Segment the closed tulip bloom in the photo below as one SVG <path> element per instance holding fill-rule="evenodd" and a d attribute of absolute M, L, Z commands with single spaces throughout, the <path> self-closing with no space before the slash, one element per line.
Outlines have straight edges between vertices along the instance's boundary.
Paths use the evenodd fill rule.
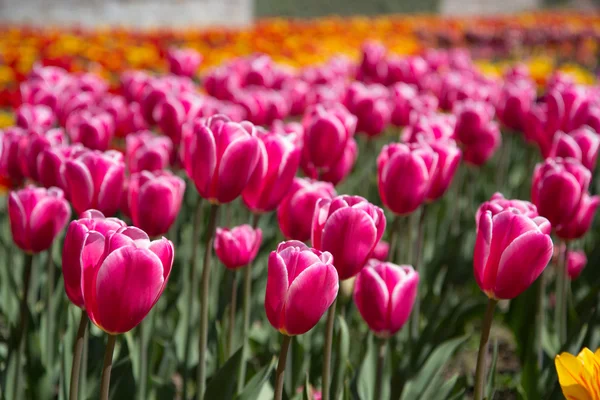
<path fill-rule="evenodd" d="M 260 159 L 249 181 L 242 194 L 245 205 L 254 213 L 267 212 L 275 209 L 289 190 L 300 163 L 300 148 L 295 145 L 294 135 L 284 135 L 264 131 L 259 133 L 260 143 Z"/>
<path fill-rule="evenodd" d="M 456 140 L 461 144 L 463 151 L 463 157 L 466 162 L 478 166 L 483 165 L 495 152 L 499 147 L 501 143 L 500 131 L 497 124 L 492 121 L 493 115 L 493 107 L 486 103 L 467 100 L 456 105 L 454 112 L 457 117 L 455 132 Z"/>
<path fill-rule="evenodd" d="M 439 140 L 454 139 L 455 133 L 456 117 L 452 115 L 438 113 L 424 114 L 417 113 L 412 115 L 409 125 L 404 128 L 402 132 L 401 138 L 403 142 L 414 143 L 423 140 L 430 142 Z"/>
<path fill-rule="evenodd" d="M 89 151 L 72 160 L 67 160 L 65 167 L 65 179 L 67 186 L 70 200 L 75 210 L 80 214 L 89 209 L 96 209 L 109 216 L 114 215 L 119 207 L 125 178 L 123 158 L 122 154 L 116 151 L 108 151 L 104 153 L 97 151 Z"/>
<path fill-rule="evenodd" d="M 185 190 L 185 183 L 182 179 L 168 171 L 142 171 L 131 176 L 128 182 L 126 193 L 129 213 L 134 225 L 145 231 L 149 236 L 154 237 L 167 233 L 179 213 Z"/>
<path fill-rule="evenodd" d="M 19 149 L 20 141 L 28 134 L 24 129 L 16 127 L 12 127 L 4 130 L 0 131 L 0 176 L 7 178 L 15 182 L 20 182 L 24 176 L 20 166 Z"/>
<path fill-rule="evenodd" d="M 310 239 L 312 220 L 317 201 L 322 198 L 332 199 L 336 194 L 334 187 L 331 183 L 313 180 L 305 178 L 294 178 L 293 184 L 285 197 L 280 204 L 277 210 L 277 217 L 280 228 L 284 236 L 288 239 L 293 239 L 304 242 Z"/>
<path fill-rule="evenodd" d="M 313 245 L 316 249 L 329 252 L 333 255 L 335 262 L 335 267 L 341 280 L 347 279 L 356 275 L 364 266 L 375 247 L 382 237 L 386 226 L 386 220 L 382 209 L 373 205 L 363 198 L 358 196 L 341 195 L 332 199 L 320 199 L 316 205 L 313 218 L 311 239 Z"/>
<path fill-rule="evenodd" d="M 57 128 L 43 132 L 35 130 L 22 137 L 19 144 L 19 161 L 21 170 L 24 176 L 36 181 L 38 180 L 38 170 L 37 166 L 38 162 L 38 156 L 46 149 L 62 144 L 65 140 L 64 130 Z"/>
<path fill-rule="evenodd" d="M 346 101 L 346 106 L 350 112 L 357 117 L 357 125 L 356 130 L 370 137 L 380 135 L 390 122 L 391 116 L 391 108 L 388 102 L 388 94 L 387 90 L 383 85 L 375 84 L 366 86 L 358 82 L 352 85 L 348 91 Z"/>
<path fill-rule="evenodd" d="M 570 218 L 565 220 L 562 224 L 556 226 L 556 234 L 560 239 L 571 240 L 578 239 L 584 236 L 590 228 L 600 203 L 600 196 L 591 196 L 587 193 L 584 193 L 574 214 Z"/>
<path fill-rule="evenodd" d="M 559 131 L 555 137 L 553 147 L 548 157 L 559 157 L 566 158 L 570 157 L 579 160 L 584 166 L 590 170 L 594 170 L 600 145 L 600 138 L 597 133 L 586 127 L 575 130 L 567 135 Z"/>
<path fill-rule="evenodd" d="M 384 146 L 377 160 L 378 170 L 378 184 L 380 196 L 384 205 L 397 215 L 406 215 L 415 211 L 424 201 L 429 192 L 436 170 L 439 155 L 426 144 L 412 144 L 394 143 Z"/>
<path fill-rule="evenodd" d="M 525 124 L 525 119 L 534 100 L 536 95 L 535 87 L 532 82 L 522 80 L 516 81 L 507 81 L 500 91 L 500 97 L 496 106 L 496 113 L 498 118 L 504 126 L 516 131 L 522 132 Z"/>
<path fill-rule="evenodd" d="M 66 225 L 70 217 L 71 211 L 68 203 L 64 198 L 63 191 L 57 188 L 48 189 L 29 186 L 23 189 L 10 192 L 8 200 L 8 211 L 12 236 L 15 243 L 22 250 L 29 253 L 38 253 L 48 249 L 58 234 Z"/>
<path fill-rule="evenodd" d="M 113 118 L 109 113 L 98 110 L 84 110 L 79 112 L 71 114 L 67 120 L 66 127 L 67 132 L 74 143 L 81 143 L 86 147 L 93 150 L 99 150 L 103 151 L 108 149 L 115 132 L 115 127 Z"/>
<path fill-rule="evenodd" d="M 279 244 L 276 251 L 271 252 L 268 262 L 268 272 L 265 299 L 265 308 L 267 317 L 272 326 L 283 334 L 291 336 L 305 333 L 314 327 L 336 298 L 339 290 L 339 281 L 337 272 L 333 265 L 333 258 L 331 254 L 313 249 L 298 241 L 288 241 Z"/>
<path fill-rule="evenodd" d="M 173 144 L 170 138 L 163 136 L 157 136 L 148 131 L 143 131 L 135 134 L 128 135 L 126 139 L 126 155 L 125 157 L 127 166 L 130 173 L 140 172 L 144 170 L 151 171 L 161 170 L 169 166 L 171 156 L 173 149 Z"/>
<path fill-rule="evenodd" d="M 371 330 L 379 337 L 388 338 L 398 332 L 408 320 L 417 295 L 417 290 L 419 279 L 418 273 L 410 266 L 404 265 L 400 266 L 387 262 L 383 262 L 376 260 L 370 260 L 365 268 L 361 270 L 356 279 L 354 289 L 354 301 L 360 314 Z"/>
<path fill-rule="evenodd" d="M 94 235 L 86 241 L 85 247 L 94 246 L 94 250 L 83 249 L 90 259 L 82 265 L 84 307 L 91 321 L 102 330 L 113 335 L 127 332 L 136 327 L 146 316 L 160 297 L 167 283 L 172 267 L 174 256 L 173 244 L 165 238 L 151 241 L 146 233 L 136 227 L 123 227 L 105 237 Z"/>
<path fill-rule="evenodd" d="M 462 152 L 456 145 L 455 141 L 451 139 L 447 139 L 428 142 L 429 147 L 437 154 L 438 158 L 428 193 L 426 197 L 427 201 L 434 201 L 443 196 L 451 184 L 460 163 Z"/>
<path fill-rule="evenodd" d="M 569 251 L 567 257 L 567 271 L 569 279 L 573 280 L 577 279 L 585 267 L 587 263 L 587 258 L 585 252 L 579 250 L 577 251 Z"/>
<path fill-rule="evenodd" d="M 184 123 L 188 121 L 188 111 L 190 111 L 191 102 L 185 102 L 181 96 L 171 95 L 167 95 L 165 98 L 158 102 L 154 108 L 153 117 L 162 133 L 167 136 L 176 144 L 180 143 Z"/>
<path fill-rule="evenodd" d="M 548 220 L 542 217 L 530 218 L 514 208 L 510 208 L 493 216 L 490 210 L 481 213 L 477 229 L 477 235 L 474 253 L 474 271 L 476 282 L 487 296 L 494 299 L 511 299 L 516 297 L 530 286 L 543 271 L 552 257 L 553 251 L 553 245 L 549 233 L 551 228 Z"/>
<path fill-rule="evenodd" d="M 188 176 L 193 180 L 200 195 L 214 203 L 228 203 L 236 199 L 242 192 L 248 183 L 261 157 L 259 140 L 257 136 L 255 127 L 249 122 L 236 123 L 221 115 L 216 115 L 208 119 L 196 119 L 185 126 L 183 139 L 182 154 L 183 163 Z"/>
<path fill-rule="evenodd" d="M 90 92 L 85 92 L 75 91 L 71 89 L 61 93 L 58 98 L 57 113 L 59 120 L 59 124 L 62 126 L 66 126 L 68 119 L 71 115 L 81 111 L 94 108 L 97 102 L 97 98 Z"/>
<path fill-rule="evenodd" d="M 175 75 L 184 76 L 192 78 L 196 73 L 202 61 L 202 55 L 193 49 L 170 49 L 167 54 L 167 59 L 169 68 L 169 72 Z"/>
<path fill-rule="evenodd" d="M 389 243 L 383 240 L 381 240 L 376 246 L 372 252 L 370 256 L 371 259 L 373 259 L 381 261 L 386 261 L 388 258 L 390 247 Z"/>
<path fill-rule="evenodd" d="M 591 172 L 575 159 L 552 158 L 537 165 L 534 172 L 531 195 L 531 200 L 537 207 L 539 214 L 549 220 L 553 228 L 557 229 L 559 226 L 568 224 L 579 209 L 579 205 L 583 196 L 587 192 L 591 179 Z"/>
<path fill-rule="evenodd" d="M 229 229 L 217 227 L 214 245 L 216 255 L 226 268 L 234 270 L 250 264 L 255 258 L 260 248 L 262 240 L 262 232 L 260 228 L 254 229 L 248 224 Z"/>
<path fill-rule="evenodd" d="M 544 96 L 543 101 L 532 105 L 525 119 L 524 128 L 524 133 L 526 138 L 537 145 L 543 157 L 547 157 L 550 153 L 556 132 L 560 130 L 561 123 L 564 118 L 565 108 L 562 98 L 554 92 L 549 92 Z"/>
<path fill-rule="evenodd" d="M 93 210 L 88 210 L 81 214 L 80 219 L 73 221 L 70 223 L 65 236 L 62 255 L 62 268 L 66 293 L 71 302 L 79 308 L 84 308 L 84 301 L 82 283 L 82 272 L 84 269 L 84 265 L 98 259 L 104 250 L 104 238 L 110 234 L 127 225 L 124 222 L 116 218 L 105 218 L 101 211 Z"/>
<path fill-rule="evenodd" d="M 314 178 L 319 178 L 324 181 L 332 183 L 333 185 L 337 185 L 343 181 L 351 172 L 356 162 L 358 154 L 358 146 L 355 139 L 353 138 L 348 141 L 341 158 L 328 168 L 321 171 L 319 176 L 318 172 L 311 175 L 310 176 Z"/>
<path fill-rule="evenodd" d="M 50 107 L 43 105 L 38 105 L 22 104 L 15 112 L 15 121 L 17 126 L 26 129 L 38 129 L 42 131 L 49 129 L 55 124 L 56 120 L 54 113 Z"/>
<path fill-rule="evenodd" d="M 65 178 L 65 166 L 67 160 L 77 158 L 88 150 L 82 145 L 78 143 L 68 146 L 60 146 L 48 147 L 40 153 L 37 159 L 37 164 L 38 180 L 41 185 L 48 188 L 53 186 L 58 187 L 65 191 L 68 189 Z M 69 195 L 68 192 L 64 194 Z"/>
<path fill-rule="evenodd" d="M 530 202 L 516 199 L 506 199 L 502 193 L 496 192 L 490 199 L 489 201 L 485 202 L 478 208 L 475 219 L 477 224 L 478 224 L 482 214 L 488 211 L 492 213 L 492 217 L 510 208 L 517 209 L 522 214 L 530 218 L 534 218 L 539 216 L 536 206 Z"/>

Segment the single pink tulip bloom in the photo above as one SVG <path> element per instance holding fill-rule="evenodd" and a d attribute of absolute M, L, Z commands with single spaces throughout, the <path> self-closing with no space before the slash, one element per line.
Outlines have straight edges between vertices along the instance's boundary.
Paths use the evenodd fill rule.
<path fill-rule="evenodd" d="M 533 83 L 525 80 L 507 81 L 500 91 L 500 97 L 496 106 L 496 115 L 503 125 L 515 131 L 523 132 L 525 124 L 525 120 L 531 106 L 535 99 L 536 95 L 535 87 Z"/>
<path fill-rule="evenodd" d="M 145 170 L 150 171 L 155 171 L 164 169 L 169 166 L 171 155 L 173 151 L 173 144 L 170 138 L 163 136 L 157 136 L 148 131 L 142 131 L 127 136 L 126 141 L 126 148 L 125 157 L 127 167 L 130 173 L 140 172 Z"/>
<path fill-rule="evenodd" d="M 420 56 L 403 57 L 391 55 L 387 57 L 388 71 L 388 83 L 403 83 L 415 85 L 419 85 L 424 77 L 429 71 L 429 67 L 424 59 Z"/>
<path fill-rule="evenodd" d="M 65 166 L 67 160 L 76 158 L 89 150 L 79 143 L 68 146 L 56 146 L 47 148 L 40 153 L 37 159 L 37 168 L 38 180 L 40 184 L 47 188 L 54 186 L 66 191 L 65 195 L 68 195 L 67 184 L 65 178 Z"/>
<path fill-rule="evenodd" d="M 59 124 L 62 126 L 66 126 L 68 120 L 71 115 L 84 110 L 94 109 L 97 103 L 97 98 L 90 92 L 82 92 L 71 89 L 60 94 L 58 98 L 57 113 L 59 120 Z"/>
<path fill-rule="evenodd" d="M 389 243 L 383 240 L 381 240 L 375 247 L 371 254 L 369 258 L 381 261 L 385 261 L 388 259 L 390 247 Z"/>
<path fill-rule="evenodd" d="M 573 280 L 577 279 L 583 270 L 586 266 L 588 260 L 584 251 L 578 250 L 580 251 L 569 251 L 567 257 L 567 271 L 569 279 Z"/>
<path fill-rule="evenodd" d="M 153 237 L 166 234 L 175 220 L 180 210 L 185 190 L 185 181 L 168 171 L 143 171 L 132 175 L 128 181 L 126 195 L 128 206 L 128 211 L 134 225 Z"/>
<path fill-rule="evenodd" d="M 12 127 L 4 130 L 0 130 L 0 176 L 7 178 L 15 182 L 20 182 L 24 177 L 21 167 L 19 146 L 20 148 L 20 143 L 28 134 L 24 129 L 16 127 Z"/>
<path fill-rule="evenodd" d="M 71 215 L 71 211 L 68 203 L 64 198 L 63 191 L 57 188 L 46 189 L 33 186 L 29 186 L 23 189 L 10 192 L 8 200 L 8 211 L 12 236 L 15 243 L 19 248 L 28 253 L 37 253 L 47 250 L 61 230 L 65 227 Z"/>
<path fill-rule="evenodd" d="M 553 255 L 553 244 L 549 233 L 551 228 L 549 221 L 542 217 L 529 218 L 513 207 L 492 216 L 492 211 L 486 211 L 481 214 L 477 229 L 477 235 L 474 253 L 474 271 L 476 282 L 488 297 L 496 299 L 513 299 L 529 287 L 545 269 Z"/>
<path fill-rule="evenodd" d="M 279 244 L 276 251 L 271 252 L 268 263 L 268 272 L 265 299 L 265 308 L 267 317 L 272 326 L 283 334 L 291 336 L 305 333 L 314 327 L 336 298 L 339 290 L 339 281 L 337 272 L 332 263 L 333 259 L 332 254 L 313 249 L 298 241 L 288 241 Z"/>
<path fill-rule="evenodd" d="M 200 195 L 212 202 L 219 203 L 228 203 L 236 199 L 242 192 L 248 183 L 257 165 L 260 161 L 260 146 L 255 127 L 249 122 L 236 123 L 222 115 L 216 115 L 207 119 L 197 119 L 185 125 L 182 150 L 182 156 L 183 164 L 189 177 L 193 180 Z"/>
<path fill-rule="evenodd" d="M 174 49 L 169 50 L 167 54 L 167 60 L 169 68 L 169 72 L 175 75 L 193 78 L 195 75 L 203 59 L 202 55 L 193 49 Z"/>
<path fill-rule="evenodd" d="M 217 227 L 216 234 L 214 243 L 214 247 L 216 255 L 226 268 L 233 270 L 249 265 L 255 258 L 260 248 L 262 240 L 262 232 L 260 228 L 254 229 L 249 225 L 246 224 L 229 229 Z"/>
<path fill-rule="evenodd" d="M 357 276 L 354 287 L 354 301 L 360 314 L 369 327 L 378 337 L 387 338 L 398 332 L 404 325 L 409 317 L 416 298 L 419 279 L 418 273 L 410 266 L 404 265 L 400 266 L 387 262 L 371 259 Z"/>
<path fill-rule="evenodd" d="M 280 228 L 284 236 L 288 239 L 292 239 L 304 242 L 310 239 L 312 220 L 317 201 L 321 198 L 332 199 L 336 194 L 334 186 L 331 183 L 311 180 L 306 178 L 294 178 L 293 183 L 288 193 L 279 206 L 277 210 L 277 217 Z"/>
<path fill-rule="evenodd" d="M 530 202 L 521 200 L 506 199 L 502 193 L 496 192 L 490 199 L 490 200 L 481 204 L 477 211 L 475 221 L 478 224 L 482 214 L 486 212 L 491 212 L 492 217 L 510 208 L 517 209 L 522 214 L 532 219 L 539 216 L 536 206 Z"/>
<path fill-rule="evenodd" d="M 42 131 L 50 129 L 56 122 L 56 118 L 51 108 L 45 105 L 38 105 L 22 104 L 15 112 L 15 121 L 17 126 L 26 129 L 33 129 Z"/>
<path fill-rule="evenodd" d="M 574 214 L 568 219 L 560 225 L 556 226 L 556 234 L 560 239 L 571 240 L 578 239 L 584 236 L 590 228 L 593 221 L 600 202 L 600 196 L 591 196 L 587 193 L 584 193 Z"/>
<path fill-rule="evenodd" d="M 454 139 L 456 120 L 455 116 L 446 114 L 437 113 L 425 114 L 413 113 L 412 118 L 408 125 L 403 129 L 401 137 L 402 141 L 408 143 L 415 143 L 423 140 L 429 142 L 440 140 Z"/>
<path fill-rule="evenodd" d="M 53 112 L 57 112 L 61 87 L 49 83 L 42 80 L 29 80 L 27 81 L 23 81 L 19 86 L 19 88 L 22 104 L 38 105 L 43 105 L 49 107 Z"/>
<path fill-rule="evenodd" d="M 161 131 L 172 140 L 174 144 L 178 144 L 181 140 L 183 125 L 187 122 L 192 120 L 200 114 L 202 104 L 198 98 L 190 95 L 167 95 L 165 98 L 158 102 L 154 108 L 153 117 Z"/>
<path fill-rule="evenodd" d="M 88 151 L 71 160 L 67 160 L 65 167 L 65 179 L 67 186 L 70 200 L 75 210 L 80 214 L 89 209 L 96 209 L 105 214 L 110 216 L 115 214 L 119 207 L 125 178 L 124 172 L 125 168 L 122 153 L 110 150 L 104 153 L 97 151 Z"/>
<path fill-rule="evenodd" d="M 301 165 L 304 173 L 309 177 L 313 179 L 317 179 L 337 185 L 343 181 L 351 172 L 357 159 L 358 153 L 358 146 L 355 139 L 351 138 L 348 142 L 340 158 L 327 168 L 320 168 L 318 169 L 313 166 L 305 159 L 301 159 Z"/>
<path fill-rule="evenodd" d="M 245 204 L 253 213 L 261 213 L 275 210 L 290 188 L 300 163 L 300 148 L 295 145 L 296 139 L 291 135 L 283 135 L 262 131 L 258 131 L 260 155 L 259 161 L 249 181 L 242 193 L 242 197 Z"/>
<path fill-rule="evenodd" d="M 108 149 L 115 132 L 115 127 L 113 118 L 109 113 L 98 110 L 82 110 L 82 111 L 71 114 L 67 120 L 66 125 L 66 129 L 73 143 L 81 143 L 86 147 L 93 150 L 99 150 L 104 151 Z"/>
<path fill-rule="evenodd" d="M 412 213 L 424 202 L 429 191 L 435 174 L 438 161 L 438 155 L 428 144 L 412 144 L 395 143 L 384 146 L 377 160 L 378 170 L 378 184 L 380 196 L 384 205 L 397 215 L 406 215 Z"/>
<path fill-rule="evenodd" d="M 131 70 L 123 72 L 120 76 L 121 90 L 127 100 L 133 102 L 140 102 L 144 95 L 145 88 L 153 78 L 149 75 L 147 71 L 141 70 Z"/>
<path fill-rule="evenodd" d="M 587 168 L 592 171 L 594 170 L 600 146 L 600 137 L 597 133 L 586 127 L 584 127 L 567 134 L 560 132 L 555 135 L 553 146 L 548 157 L 574 158 L 578 160 Z"/>
<path fill-rule="evenodd" d="M 540 215 L 548 219 L 555 229 L 562 225 L 568 225 L 578 211 L 583 196 L 588 190 L 591 179 L 591 173 L 578 160 L 571 158 L 551 158 L 536 166 L 533 177 L 531 196 L 532 203 L 536 205 Z"/>
<path fill-rule="evenodd" d="M 443 196 L 451 184 L 460 163 L 462 152 L 456 145 L 455 141 L 450 139 L 427 142 L 429 146 L 438 156 L 436 166 L 432 176 L 429 190 L 426 197 L 426 201 L 434 201 Z"/>
<path fill-rule="evenodd" d="M 463 102 L 457 103 L 454 112 L 457 117 L 455 132 L 456 139 L 462 147 L 463 151 L 463 157 L 466 162 L 477 166 L 481 166 L 492 157 L 501 144 L 501 138 L 500 131 L 497 124 L 492 120 L 493 116 L 493 107 L 486 103 L 467 100 Z"/>
<path fill-rule="evenodd" d="M 354 276 L 363 268 L 372 252 L 383 236 L 386 224 L 385 216 L 382 209 L 373 205 L 363 198 L 358 196 L 341 195 L 330 200 L 325 198 L 319 200 L 316 205 L 313 218 L 311 239 L 314 247 L 319 250 L 331 252 L 335 260 L 335 267 L 341 280 L 345 280 Z"/>
<path fill-rule="evenodd" d="M 44 150 L 62 144 L 65 140 L 64 132 L 61 128 L 57 128 L 46 131 L 43 133 L 36 131 L 31 131 L 28 135 L 24 135 L 21 139 L 19 145 L 19 161 L 21 170 L 24 176 L 36 181 L 38 180 L 38 157 Z"/>
<path fill-rule="evenodd" d="M 526 138 L 537 145 L 543 157 L 547 157 L 551 150 L 555 135 L 560 129 L 565 113 L 565 106 L 562 98 L 555 92 L 548 92 L 544 97 L 542 102 L 538 103 L 532 105 L 525 119 L 524 132 Z"/>
<path fill-rule="evenodd" d="M 113 335 L 127 332 L 134 328 L 142 321 L 159 299 L 166 285 L 172 268 L 174 257 L 173 244 L 165 238 L 151 241 L 146 233 L 136 227 L 123 227 L 115 232 L 110 232 L 106 238 L 101 235 L 90 235 L 85 242 L 83 253 L 90 258 L 83 265 L 82 284 L 85 309 L 91 321 L 102 330 Z"/>
<path fill-rule="evenodd" d="M 370 137 L 374 137 L 382 133 L 390 122 L 392 110 L 388 100 L 388 90 L 382 85 L 377 84 L 369 85 L 364 85 L 358 82 L 354 82 L 350 87 L 347 92 L 345 104 L 349 111 L 357 117 L 357 131 L 365 134 Z"/>
<path fill-rule="evenodd" d="M 79 308 L 84 308 L 84 302 L 82 282 L 82 273 L 85 268 L 84 265 L 99 259 L 98 253 L 104 252 L 103 242 L 103 238 L 107 237 L 111 232 L 115 232 L 121 228 L 127 226 L 124 222 L 116 218 L 105 218 L 101 212 L 92 209 L 86 211 L 81 214 L 80 219 L 72 221 L 69 225 L 65 237 L 62 254 L 62 268 L 66 293 L 70 301 Z M 86 246 L 88 239 L 96 244 Z"/>

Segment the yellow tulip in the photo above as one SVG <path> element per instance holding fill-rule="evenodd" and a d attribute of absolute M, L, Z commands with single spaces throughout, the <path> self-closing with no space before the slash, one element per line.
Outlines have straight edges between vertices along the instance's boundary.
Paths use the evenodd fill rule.
<path fill-rule="evenodd" d="M 585 347 L 577 356 L 567 353 L 563 353 L 555 357 L 555 364 L 563 393 L 567 400 L 600 400 L 600 348 L 594 353 Z"/>

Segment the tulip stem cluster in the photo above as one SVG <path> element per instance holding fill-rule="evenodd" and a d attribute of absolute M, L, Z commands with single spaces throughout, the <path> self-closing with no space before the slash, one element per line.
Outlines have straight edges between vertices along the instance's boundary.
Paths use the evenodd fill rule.
<path fill-rule="evenodd" d="M 481 337 L 478 354 L 476 368 L 474 400 L 484 400 L 484 393 L 486 373 L 486 361 L 488 349 L 489 336 L 493 319 L 494 312 L 497 302 L 497 300 L 490 298 L 488 302 L 481 330 Z"/>
<path fill-rule="evenodd" d="M 329 309 L 327 316 L 326 329 L 325 333 L 324 354 L 322 381 L 322 400 L 330 400 L 330 387 L 331 365 L 332 345 L 335 316 L 337 301 L 337 297 Z"/>
<path fill-rule="evenodd" d="M 70 391 L 69 400 L 77 400 L 79 392 L 79 379 L 81 368 L 82 354 L 83 352 L 86 333 L 88 322 L 88 317 L 86 311 L 81 309 L 81 315 L 74 348 L 72 364 L 70 386 Z"/>
<path fill-rule="evenodd" d="M 555 330 L 558 336 L 561 347 L 566 342 L 567 332 L 567 285 L 568 281 L 567 268 L 567 259 L 569 250 L 568 241 L 563 241 L 563 246 L 558 247 L 562 249 L 559 253 L 557 261 L 556 293 L 555 320 Z"/>
<path fill-rule="evenodd" d="M 275 398 L 274 396 L 274 400 L 282 400 L 284 381 L 284 376 L 285 368 L 287 361 L 288 350 L 292 337 L 287 335 L 283 335 L 283 336 L 278 363 L 276 371 Z"/>
<path fill-rule="evenodd" d="M 110 384 L 110 380 L 112 368 L 113 355 L 116 339 L 116 335 L 108 334 L 108 337 L 105 351 L 103 368 L 102 371 L 101 383 L 100 394 L 100 400 L 108 400 L 109 396 Z"/>
<path fill-rule="evenodd" d="M 206 357 L 208 337 L 209 294 L 210 290 L 210 272 L 211 264 L 212 244 L 216 228 L 219 204 L 212 204 L 209 212 L 209 216 L 204 253 L 203 270 L 201 279 L 200 326 L 199 353 L 199 361 L 197 375 L 197 398 L 201 400 L 203 399 L 206 386 Z"/>
<path fill-rule="evenodd" d="M 24 260 L 22 280 L 23 290 L 20 307 L 20 318 L 19 329 L 16 335 L 15 345 L 14 348 L 17 353 L 16 356 L 16 368 L 13 387 L 14 393 L 13 399 L 17 400 L 20 399 L 20 383 L 21 361 L 21 356 L 24 350 L 21 345 L 26 342 L 22 339 L 26 338 L 28 325 L 28 307 L 27 302 L 30 285 L 33 260 L 33 255 L 26 252 Z"/>

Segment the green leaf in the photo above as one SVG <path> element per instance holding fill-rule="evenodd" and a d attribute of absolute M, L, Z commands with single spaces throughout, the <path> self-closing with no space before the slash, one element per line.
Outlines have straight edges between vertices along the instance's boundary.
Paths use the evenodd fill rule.
<path fill-rule="evenodd" d="M 350 349 L 350 340 L 348 326 L 343 316 L 338 316 L 337 331 L 334 341 L 335 351 L 334 356 L 333 369 L 334 373 L 330 389 L 331 398 L 334 400 L 338 400 L 343 392 L 344 377 L 347 370 L 348 361 Z"/>
<path fill-rule="evenodd" d="M 373 337 L 370 333 L 367 342 L 367 349 L 358 374 L 357 388 L 359 397 L 362 400 L 373 400 L 374 389 L 375 385 L 376 377 L 377 350 L 374 341 Z"/>
<path fill-rule="evenodd" d="M 258 398 L 264 386 L 267 382 L 274 368 L 277 359 L 273 357 L 268 365 L 264 367 L 255 374 L 250 380 L 244 388 L 242 392 L 237 396 L 237 400 L 253 400 Z"/>
<path fill-rule="evenodd" d="M 498 342 L 496 339 L 494 342 L 494 346 L 492 359 L 490 367 L 488 374 L 488 380 L 487 387 L 486 391 L 488 400 L 493 399 L 495 391 L 496 383 L 496 372 L 498 356 Z"/>
<path fill-rule="evenodd" d="M 222 400 L 231 400 L 235 398 L 237 383 L 237 373 L 242 357 L 243 347 L 240 347 L 215 374 L 208 383 L 204 398 L 207 400 L 217 399 Z"/>
<path fill-rule="evenodd" d="M 310 375 L 306 374 L 304 386 L 302 393 L 302 399 L 305 400 L 312 400 L 312 395 L 311 397 L 310 390 L 309 376 Z"/>
<path fill-rule="evenodd" d="M 461 337 L 449 340 L 443 343 L 434 350 L 418 373 L 412 379 L 408 381 L 403 391 L 401 400 L 430 400 L 438 397 L 428 397 L 424 395 L 430 390 L 436 390 L 442 377 L 443 368 L 457 350 L 468 338 L 467 336 Z"/>

